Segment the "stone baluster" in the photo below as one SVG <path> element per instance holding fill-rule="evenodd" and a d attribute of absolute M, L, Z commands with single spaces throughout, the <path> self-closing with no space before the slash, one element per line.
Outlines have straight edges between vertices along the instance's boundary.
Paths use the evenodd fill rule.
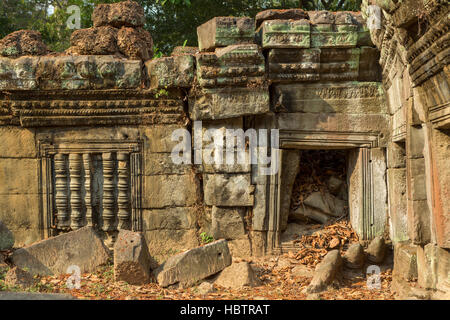
<path fill-rule="evenodd" d="M 55 198 L 57 214 L 57 228 L 66 228 L 70 226 L 70 218 L 68 210 L 68 192 L 67 169 L 66 156 L 63 154 L 56 154 L 54 158 L 55 178 L 55 185 L 56 193 Z"/>
<path fill-rule="evenodd" d="M 70 154 L 69 157 L 70 188 L 71 219 L 71 226 L 74 231 L 82 227 L 83 227 L 84 218 L 82 210 L 82 204 L 83 204 L 81 192 L 82 183 L 81 180 L 82 158 L 82 154 Z"/>
<path fill-rule="evenodd" d="M 92 207 L 91 186 L 91 158 L 90 154 L 83 154 L 83 162 L 85 178 L 85 197 L 84 199 L 86 211 L 86 215 L 87 225 L 89 226 L 93 226 L 93 217 L 92 215 L 93 211 Z"/>
<path fill-rule="evenodd" d="M 119 229 L 125 229 L 129 230 L 130 228 L 131 213 L 130 209 L 129 188 L 129 155 L 126 153 L 119 153 L 117 157 L 118 163 L 118 209 Z"/>
<path fill-rule="evenodd" d="M 115 213 L 114 211 L 115 207 L 114 184 L 114 161 L 112 153 L 102 153 L 103 169 L 103 212 L 102 217 L 103 223 L 102 227 L 103 231 L 113 231 L 115 228 Z"/>

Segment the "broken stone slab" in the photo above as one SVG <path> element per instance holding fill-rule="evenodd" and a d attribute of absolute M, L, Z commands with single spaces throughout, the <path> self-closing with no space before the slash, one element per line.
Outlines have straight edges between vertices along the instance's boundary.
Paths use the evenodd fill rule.
<path fill-rule="evenodd" d="M 145 21 L 144 8 L 134 1 L 124 1 L 119 3 L 107 4 L 100 4 L 95 7 L 92 15 L 92 19 L 94 27 L 107 26 L 105 25 L 113 26 L 119 28 L 123 26 L 130 27 L 144 27 Z"/>
<path fill-rule="evenodd" d="M 255 287 L 261 285 L 261 281 L 259 280 L 250 264 L 247 262 L 241 262 L 239 263 L 234 263 L 230 266 L 221 271 L 214 283 L 219 286 L 226 288 L 238 289 L 245 287 Z"/>
<path fill-rule="evenodd" d="M 82 273 L 94 272 L 96 268 L 107 263 L 109 259 L 108 249 L 104 245 L 102 241 L 92 227 L 83 227 L 83 228 L 38 242 L 27 247 L 16 250 L 11 256 L 11 260 L 14 265 L 23 269 L 25 268 L 33 275 L 55 275 L 66 274 L 68 267 L 74 265 L 79 267 Z"/>
<path fill-rule="evenodd" d="M 311 48 L 311 26 L 308 20 L 302 19 L 304 20 L 276 20 L 264 21 L 257 33 L 262 45 L 263 49 L 278 48 L 293 48 L 291 49 L 307 48 Z"/>
<path fill-rule="evenodd" d="M 20 30 L 12 33 L 6 36 L 0 40 L 0 56 L 11 57 L 17 57 L 26 55 L 35 56 L 39 56 L 47 54 L 48 50 L 46 46 L 42 40 L 42 36 L 40 32 L 31 30 Z"/>
<path fill-rule="evenodd" d="M 151 259 L 145 238 L 144 238 L 143 234 L 126 230 L 120 230 L 114 247 L 114 273 L 115 281 L 124 281 L 133 285 L 140 285 L 149 283 L 151 279 Z"/>
<path fill-rule="evenodd" d="M 340 271 L 342 266 L 342 259 L 339 250 L 333 250 L 329 251 L 322 261 L 317 266 L 312 280 L 310 284 L 307 289 L 307 293 L 318 293 L 323 291 L 327 289 L 327 287 L 331 285 Z"/>
<path fill-rule="evenodd" d="M 119 31 L 117 35 L 117 44 L 119 48 L 120 52 L 130 59 L 139 59 L 145 61 L 150 60 L 153 56 L 153 40 L 149 32 L 142 28 L 138 28 L 122 27 Z"/>
<path fill-rule="evenodd" d="M 370 262 L 378 264 L 383 262 L 386 252 L 386 246 L 384 238 L 382 236 L 378 236 L 372 240 L 366 250 L 367 258 Z"/>
<path fill-rule="evenodd" d="M 14 267 L 7 272 L 5 276 L 5 284 L 11 287 L 19 287 L 23 289 L 25 289 L 29 288 L 33 286 L 37 283 L 37 279 L 34 279 L 32 275 L 29 272 L 25 271 L 18 267 Z"/>
<path fill-rule="evenodd" d="M 200 86 L 205 87 L 228 86 L 248 86 L 252 84 L 262 84 L 265 79 L 265 59 L 259 46 L 255 44 L 238 44 L 216 49 L 214 53 L 200 53 L 196 54 L 197 68 L 197 78 Z"/>
<path fill-rule="evenodd" d="M 255 187 L 251 183 L 251 174 L 207 174 L 203 176 L 205 203 L 212 206 L 233 207 L 237 207 L 241 206 L 244 207 L 253 206 L 254 202 L 254 193 Z"/>
<path fill-rule="evenodd" d="M 215 17 L 197 28 L 199 47 L 199 51 L 211 51 L 219 47 L 224 47 L 235 44 L 254 43 L 255 39 L 254 33 L 255 27 L 254 19 L 246 17 Z"/>
<path fill-rule="evenodd" d="M 192 86 L 194 78 L 194 66 L 195 60 L 192 55 L 176 55 L 178 56 L 165 57 L 156 59 L 146 62 L 146 66 L 147 72 L 150 78 L 150 88 L 154 89 L 175 88 L 180 87 L 187 88 Z"/>
<path fill-rule="evenodd" d="M 258 13 L 255 18 L 256 24 L 256 29 L 258 29 L 263 22 L 267 20 L 295 20 L 310 19 L 307 13 L 302 9 L 296 8 L 291 9 L 269 9 Z"/>
<path fill-rule="evenodd" d="M 5 224 L 3 224 L 0 220 L 0 251 L 9 250 L 13 248 L 15 242 L 13 233 L 7 228 Z"/>
<path fill-rule="evenodd" d="M 249 88 L 243 87 L 209 88 L 204 88 L 196 94 L 191 96 L 189 100 L 190 116 L 192 120 L 208 120 L 225 119 L 251 115 L 264 114 L 270 112 L 270 100 L 268 87 L 264 85 L 260 87 Z"/>
<path fill-rule="evenodd" d="M 345 254 L 343 258 L 345 263 L 345 266 L 349 268 L 354 269 L 362 268 L 364 264 L 365 257 L 364 252 L 364 248 L 358 243 L 353 243 L 348 249 Z"/>
<path fill-rule="evenodd" d="M 315 208 L 305 205 L 301 205 L 301 206 L 291 213 L 290 218 L 295 220 L 299 220 L 302 221 L 306 217 L 315 221 L 319 222 L 323 224 L 326 224 L 331 221 L 331 216 L 330 216 Z"/>
<path fill-rule="evenodd" d="M 328 193 L 314 192 L 304 200 L 304 204 L 311 207 L 316 209 L 328 215 L 339 217 L 345 214 L 345 206 L 346 204 L 344 200 L 341 200 Z"/>
<path fill-rule="evenodd" d="M 245 235 L 245 230 L 244 221 L 246 212 L 246 208 L 242 208 L 238 207 L 234 208 L 226 208 L 213 206 L 212 210 L 211 219 L 211 235 L 216 239 L 225 239 L 229 240 L 234 239 L 238 239 Z"/>
<path fill-rule="evenodd" d="M 320 49 L 270 49 L 268 56 L 269 79 L 277 82 L 288 81 L 316 81 L 320 79 Z"/>
<path fill-rule="evenodd" d="M 191 286 L 206 278 L 219 272 L 231 265 L 232 261 L 228 245 L 226 240 L 221 240 L 199 247 L 195 248 L 169 258 L 167 261 L 154 271 L 155 276 L 160 286 L 165 287 L 178 283 L 185 287 Z"/>

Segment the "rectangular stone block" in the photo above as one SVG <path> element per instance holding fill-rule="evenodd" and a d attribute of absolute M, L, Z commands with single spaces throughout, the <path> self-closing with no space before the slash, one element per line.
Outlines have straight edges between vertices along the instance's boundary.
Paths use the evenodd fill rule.
<path fill-rule="evenodd" d="M 298 84 L 277 84 L 273 85 L 272 98 L 272 103 L 278 112 L 330 113 L 353 114 L 387 114 L 386 102 L 381 84 L 372 82 L 367 83 L 336 83 L 330 84 L 326 83 Z"/>
<path fill-rule="evenodd" d="M 39 191 L 38 185 L 39 181 L 38 171 L 39 167 L 39 163 L 37 159 L 4 159 L 0 158 L 0 181 L 2 182 L 0 185 L 0 194 L 37 194 Z"/>
<path fill-rule="evenodd" d="M 402 278 L 407 281 L 413 281 L 418 278 L 417 261 L 417 247 L 408 243 L 402 243 L 394 246 L 394 267 L 393 274 L 394 276 Z"/>
<path fill-rule="evenodd" d="M 189 207 L 176 207 L 174 208 L 155 209 L 149 210 L 144 210 L 142 214 L 143 220 L 143 225 L 144 231 L 161 230 L 188 230 L 195 229 L 197 221 L 196 222 L 195 208 Z"/>
<path fill-rule="evenodd" d="M 261 39 L 262 46 L 264 49 L 277 48 L 309 48 L 311 40 L 310 32 L 311 28 L 309 20 L 304 19 L 299 20 L 269 20 L 263 22 L 258 32 Z"/>
<path fill-rule="evenodd" d="M 380 54 L 378 48 L 368 47 L 361 47 L 359 63 L 359 74 L 358 81 L 368 81 L 381 82 L 382 76 L 381 68 L 379 64 Z"/>
<path fill-rule="evenodd" d="M 409 240 L 408 233 L 407 208 L 406 181 L 406 168 L 401 168 L 399 169 L 388 169 L 387 172 L 388 181 L 389 201 L 390 223 L 391 238 L 394 243 Z"/>
<path fill-rule="evenodd" d="M 174 131 L 179 129 L 183 129 L 183 127 L 178 125 L 157 125 L 155 126 L 141 127 L 142 136 L 144 141 L 144 148 L 146 152 L 151 153 L 171 153 L 176 145 L 180 142 L 172 140 L 172 135 Z M 148 156 L 151 157 L 151 155 Z"/>
<path fill-rule="evenodd" d="M 194 79 L 194 68 L 195 60 L 193 55 L 175 55 L 177 56 L 165 57 L 147 61 L 145 65 L 150 79 L 150 89 L 156 89 L 174 88 L 183 87 L 191 87 Z"/>
<path fill-rule="evenodd" d="M 38 194 L 15 194 L 13 195 L 0 195 L 0 219 L 14 235 L 15 240 L 14 247 L 19 247 L 30 244 L 41 239 L 41 232 L 39 207 L 40 199 Z"/>
<path fill-rule="evenodd" d="M 242 238 L 246 234 L 245 225 L 245 216 L 248 209 L 240 207 L 230 208 L 219 207 L 213 206 L 212 210 L 211 235 L 216 239 L 225 239 L 229 240 Z"/>
<path fill-rule="evenodd" d="M 36 78 L 36 71 L 39 59 L 39 57 L 28 57 L 24 56 L 16 59 L 12 59 L 3 57 L 0 57 L 0 90 L 34 90 L 38 88 L 38 82 Z"/>
<path fill-rule="evenodd" d="M 271 49 L 268 54 L 269 74 L 269 79 L 275 81 L 315 81 L 320 79 L 320 49 Z"/>
<path fill-rule="evenodd" d="M 408 218 L 408 232 L 410 240 L 415 244 L 423 246 L 431 241 L 430 214 L 428 205 L 427 200 L 417 200 L 419 201 L 408 200 L 407 214 Z"/>
<path fill-rule="evenodd" d="M 311 48 L 347 48 L 356 47 L 358 40 L 358 29 L 357 25 L 344 25 L 322 24 L 312 25 L 311 26 Z"/>
<path fill-rule="evenodd" d="M 269 92 L 266 86 L 250 88 L 231 87 L 210 89 L 204 88 L 195 96 L 191 96 L 189 100 L 190 117 L 194 120 L 201 120 L 224 119 L 250 115 L 263 114 L 269 112 L 270 106 Z"/>
<path fill-rule="evenodd" d="M 235 44 L 254 43 L 255 37 L 255 23 L 254 19 L 246 17 L 215 17 L 197 28 L 197 32 L 199 44 L 199 51 L 211 51 L 219 47 L 224 47 Z"/>
<path fill-rule="evenodd" d="M 359 78 L 360 53 L 361 49 L 357 48 L 347 49 L 337 49 L 334 48 L 330 49 L 321 49 L 320 60 L 320 81 L 338 81 L 351 80 L 355 81 Z"/>
<path fill-rule="evenodd" d="M 201 87 L 232 86 L 239 85 L 248 86 L 252 83 L 259 84 L 263 83 L 265 76 L 265 59 L 261 51 L 260 47 L 255 44 L 244 44 L 240 45 L 232 45 L 225 48 L 216 49 L 215 53 L 202 53 L 196 54 L 197 66 L 197 79 Z"/>
<path fill-rule="evenodd" d="M 408 162 L 407 170 L 408 168 L 408 200 L 426 200 L 427 198 L 426 178 L 425 163 L 425 158 L 420 158 L 418 159 L 408 159 L 407 164 Z"/>
<path fill-rule="evenodd" d="M 37 153 L 35 138 L 35 134 L 34 129 L 23 128 L 19 127 L 7 126 L 0 126 L 0 138 L 2 145 L 0 149 L 0 157 L 15 158 L 32 158 L 36 157 Z"/>
<path fill-rule="evenodd" d="M 181 207 L 188 206 L 192 206 L 197 203 L 199 196 L 199 183 L 195 176 L 191 174 L 192 175 L 168 175 L 146 176 L 144 178 L 144 187 L 142 199 L 143 204 L 143 208 L 149 209 L 150 208 L 159 208 L 179 206 Z"/>
<path fill-rule="evenodd" d="M 388 168 L 406 168 L 406 154 L 405 145 L 404 143 L 400 143 L 390 142 L 387 147 L 387 156 Z"/>
<path fill-rule="evenodd" d="M 84 227 L 84 228 L 41 241 L 28 247 L 22 248 L 15 251 L 12 257 L 13 264 L 21 268 L 27 268 L 29 272 L 35 275 L 59 275 L 68 273 L 68 268 L 74 265 L 78 266 L 82 273 L 94 272 L 98 267 L 107 263 L 109 259 L 108 249 L 104 245 L 102 241 L 92 227 Z"/>
<path fill-rule="evenodd" d="M 251 184 L 251 174 L 203 174 L 203 187 L 206 205 L 217 206 L 232 207 L 241 206 L 245 207 L 254 205 L 254 191 L 255 187 Z"/>
<path fill-rule="evenodd" d="M 146 153 L 144 160 L 144 175 L 155 175 L 186 174 L 192 171 L 193 166 L 189 164 L 176 164 L 172 158 L 172 153 Z"/>

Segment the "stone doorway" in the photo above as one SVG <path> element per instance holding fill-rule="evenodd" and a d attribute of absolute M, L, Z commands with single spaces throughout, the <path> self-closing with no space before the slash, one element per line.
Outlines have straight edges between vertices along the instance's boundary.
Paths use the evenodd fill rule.
<path fill-rule="evenodd" d="M 284 231 L 283 221 L 282 210 L 285 194 L 282 189 L 284 181 L 283 176 L 289 173 L 289 166 L 284 165 L 289 158 L 291 151 L 332 153 L 345 154 L 346 181 L 348 192 L 348 212 L 347 217 L 361 241 L 368 241 L 379 235 L 385 235 L 388 217 L 386 176 L 386 162 L 385 149 L 378 147 L 378 137 L 362 134 L 342 134 L 318 132 L 317 133 L 287 130 L 280 130 L 280 146 L 277 158 L 280 164 L 280 169 L 278 173 L 269 177 L 268 199 L 266 208 L 267 226 L 267 252 L 278 253 L 282 248 L 282 235 Z"/>
<path fill-rule="evenodd" d="M 348 191 L 348 150 L 307 150 L 285 149 L 282 167 L 282 173 L 280 184 L 280 227 L 282 248 L 288 247 L 302 235 L 308 235 L 322 225 L 326 225 L 349 217 Z"/>

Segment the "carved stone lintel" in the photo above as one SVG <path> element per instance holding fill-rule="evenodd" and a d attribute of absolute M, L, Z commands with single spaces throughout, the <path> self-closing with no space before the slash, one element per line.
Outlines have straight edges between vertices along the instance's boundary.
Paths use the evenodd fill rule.
<path fill-rule="evenodd" d="M 65 228 L 70 226 L 70 218 L 68 210 L 68 194 L 67 167 L 66 156 L 63 154 L 56 154 L 54 158 L 55 172 L 55 182 L 56 196 L 55 198 L 57 214 L 57 226 L 60 228 Z"/>
<path fill-rule="evenodd" d="M 115 228 L 115 207 L 114 184 L 114 158 L 112 153 L 102 153 L 103 167 L 103 204 L 102 227 L 103 231 L 113 231 Z"/>
<path fill-rule="evenodd" d="M 119 230 L 123 229 L 130 230 L 130 223 L 131 213 L 130 209 L 129 186 L 129 155 L 125 153 L 119 153 L 117 157 L 118 163 L 118 208 Z"/>

